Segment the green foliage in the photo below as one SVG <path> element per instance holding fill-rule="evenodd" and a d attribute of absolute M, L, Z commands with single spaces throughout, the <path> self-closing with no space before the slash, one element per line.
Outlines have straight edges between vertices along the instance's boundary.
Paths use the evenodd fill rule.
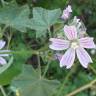
<path fill-rule="evenodd" d="M 22 64 L 21 62 L 21 65 L 19 61 L 18 63 L 19 58 L 18 60 L 14 60 L 15 64 L 14 62 L 9 68 L 5 67 L 7 69 L 1 74 L 0 75 L 0 85 L 5 85 L 10 84 L 10 83 L 14 76 L 18 75 L 20 73 Z M 7 64 L 6 66 L 8 66 Z M 5 78 L 6 78 L 6 79 L 5 80 Z"/>
<path fill-rule="evenodd" d="M 0 24 L 4 24 L 9 27 L 9 26 L 13 28 L 15 28 L 20 31 L 22 32 L 26 32 L 27 24 L 29 21 L 28 17 L 29 15 L 29 10 L 27 6 L 19 7 L 15 4 L 9 4 L 11 5 L 4 6 L 4 7 L 0 9 Z"/>
<path fill-rule="evenodd" d="M 48 80 L 44 78 L 40 75 L 40 72 L 35 70 L 30 66 L 26 65 L 28 66 L 24 66 L 22 73 L 14 79 L 11 85 L 13 87 L 14 87 L 19 90 L 20 93 L 18 93 L 22 96 L 46 96 L 44 95 L 48 96 L 52 95 L 58 86 L 59 82 L 60 81 L 54 80 Z"/>
<path fill-rule="evenodd" d="M 52 10 L 48 10 L 41 8 L 34 8 L 33 11 L 33 20 L 32 18 L 33 25 L 33 29 L 37 30 L 36 31 L 36 35 L 37 37 L 41 37 L 42 35 L 46 35 L 47 29 L 48 29 L 53 25 L 58 22 L 56 21 L 59 19 L 61 12 L 61 10 L 59 9 Z"/>
<path fill-rule="evenodd" d="M 7 65 L 6 63 L 4 66 L 0 67 L 0 74 L 6 70 L 6 69 L 10 67 L 13 62 L 13 57 L 11 57 Z"/>
<path fill-rule="evenodd" d="M 42 8 L 36 7 L 38 8 L 33 8 L 33 18 L 29 18 L 30 11 L 27 5 L 20 7 L 19 7 L 15 4 L 11 4 L 7 6 L 4 6 L 4 7 L 0 9 L 0 24 L 4 24 L 9 27 L 9 26 L 18 30 L 22 32 L 26 32 L 27 31 L 26 28 L 34 29 L 36 31 L 36 35 L 37 37 L 41 37 L 42 35 L 46 35 L 47 29 L 51 27 L 53 24 L 57 23 L 57 21 L 61 13 L 61 10 L 59 9 L 51 10 L 47 10 Z"/>
<path fill-rule="evenodd" d="M 96 4 L 95 0 L 86 0 L 88 1 L 80 0 L 73 0 L 75 1 L 69 0 L 18 0 L 1 0 L 5 3 L 0 2 L 0 39 L 4 39 L 6 41 L 6 45 L 4 50 L 6 49 L 11 50 L 12 58 L 9 58 L 9 63 L 1 67 L 0 65 L 0 85 L 5 86 L 4 89 L 8 96 L 15 96 L 19 92 L 19 96 L 58 96 L 58 93 L 60 93 L 60 96 L 65 96 L 75 91 L 79 88 L 82 88 L 82 86 L 86 86 L 86 84 L 88 84 L 96 78 L 96 57 L 94 54 L 93 57 L 93 64 L 90 64 L 89 68 L 86 70 L 79 66 L 80 64 L 76 62 L 72 68 L 72 69 L 67 70 L 64 68 L 60 68 L 58 60 L 54 60 L 54 55 L 55 51 L 50 50 L 48 46 L 49 46 L 49 42 L 50 32 L 53 36 L 51 37 L 56 37 L 58 35 L 59 37 L 63 37 L 63 30 L 64 24 L 62 23 L 68 22 L 60 19 L 61 11 L 61 9 L 64 9 L 68 3 L 73 5 L 72 6 L 73 12 L 72 12 L 76 17 L 76 15 L 81 18 L 84 22 L 88 29 L 88 34 L 96 39 L 96 8 Z M 73 96 L 96 96 L 96 85 L 95 83 L 89 88 L 85 88 L 83 91 L 81 90 Z M 13 93 L 10 92 L 10 88 L 8 87 L 11 87 Z M 37 57 L 40 56 L 40 63 Z M 37 68 L 38 64 L 39 62 L 40 64 L 39 68 Z M 0 96 L 2 96 L 1 90 L 0 92 Z M 29 17 L 31 13 L 32 17 Z M 32 67 L 36 66 L 35 69 Z"/>

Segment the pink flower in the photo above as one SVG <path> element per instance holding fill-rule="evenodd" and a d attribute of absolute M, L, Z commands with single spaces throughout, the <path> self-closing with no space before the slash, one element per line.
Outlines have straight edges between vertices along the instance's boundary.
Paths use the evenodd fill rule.
<path fill-rule="evenodd" d="M 5 41 L 1 40 L 0 41 L 0 65 L 3 65 L 7 63 L 7 61 L 3 58 L 10 55 L 8 54 L 5 53 L 10 51 L 8 50 L 1 50 L 3 47 L 4 49 L 5 43 Z"/>
<path fill-rule="evenodd" d="M 87 52 L 84 48 L 90 48 L 88 49 L 93 48 L 95 48 L 95 45 L 93 41 L 93 38 L 89 37 L 85 37 L 79 38 L 77 35 L 77 31 L 75 26 L 71 26 L 65 25 L 64 27 L 64 31 L 65 35 L 67 38 L 67 40 L 54 38 L 50 38 L 50 40 L 52 43 L 49 47 L 54 50 L 59 50 L 59 51 L 61 50 L 68 49 L 62 57 L 60 61 L 60 67 L 66 66 L 67 69 L 71 68 L 72 64 L 73 65 L 76 55 L 77 55 L 77 57 L 79 60 L 81 64 L 84 68 L 87 68 L 89 63 L 92 63 L 92 59 L 91 58 Z"/>
<path fill-rule="evenodd" d="M 61 18 L 65 20 L 69 18 L 70 16 L 71 11 L 72 12 L 71 6 L 69 4 L 64 11 L 63 9 L 63 13 L 61 17 Z"/>

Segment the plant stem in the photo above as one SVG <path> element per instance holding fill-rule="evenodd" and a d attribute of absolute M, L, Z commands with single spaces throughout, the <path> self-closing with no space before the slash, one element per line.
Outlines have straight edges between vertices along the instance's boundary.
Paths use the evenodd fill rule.
<path fill-rule="evenodd" d="M 3 0 L 1 0 L 2 6 L 6 5 L 5 4 L 5 1 Z"/>
<path fill-rule="evenodd" d="M 50 62 L 47 63 L 49 64 L 47 64 L 44 72 L 42 77 L 46 77 L 45 76 L 49 68 L 50 64 Z"/>
<path fill-rule="evenodd" d="M 89 65 L 89 68 L 94 72 L 92 73 L 96 74 L 96 71 L 93 66 Z"/>
<path fill-rule="evenodd" d="M 49 38 L 52 38 L 52 34 L 51 33 L 50 28 L 48 28 Z"/>
<path fill-rule="evenodd" d="M 87 84 L 77 89 L 76 90 L 71 92 L 72 93 L 70 93 L 65 96 L 75 96 L 76 94 L 89 88 L 92 87 L 93 84 L 96 83 L 96 79 L 94 79 L 94 80 Z"/>
<path fill-rule="evenodd" d="M 41 68 L 40 59 L 39 52 L 37 56 L 38 62 L 38 66 L 40 77 L 41 79 Z"/>
<path fill-rule="evenodd" d="M 66 77 L 65 78 L 64 83 L 63 81 L 62 85 L 59 90 L 56 96 L 60 96 L 64 87 L 66 83 L 67 82 L 68 82 L 69 77 L 72 75 L 75 70 L 76 67 L 74 66 L 70 71 Z"/>
<path fill-rule="evenodd" d="M 28 17 L 32 18 L 33 16 L 33 11 L 32 13 L 33 7 L 32 0 L 27 0 L 30 12 L 30 16 Z"/>
<path fill-rule="evenodd" d="M 9 49 L 9 47 L 12 37 L 13 33 L 12 35 L 12 32 L 10 27 L 10 32 L 8 37 L 7 38 L 8 40 L 7 49 Z"/>
<path fill-rule="evenodd" d="M 7 96 L 6 92 L 5 91 L 1 85 L 0 84 L 0 89 L 3 95 L 3 96 Z"/>
<path fill-rule="evenodd" d="M 3 34 L 8 26 L 6 24 L 2 30 L 2 32 Z"/>

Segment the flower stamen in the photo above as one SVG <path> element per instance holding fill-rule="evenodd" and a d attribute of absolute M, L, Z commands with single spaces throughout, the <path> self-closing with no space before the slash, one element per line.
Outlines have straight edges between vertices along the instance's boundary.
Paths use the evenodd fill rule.
<path fill-rule="evenodd" d="M 71 43 L 71 48 L 75 49 L 79 47 L 78 42 L 75 42 L 75 41 Z"/>

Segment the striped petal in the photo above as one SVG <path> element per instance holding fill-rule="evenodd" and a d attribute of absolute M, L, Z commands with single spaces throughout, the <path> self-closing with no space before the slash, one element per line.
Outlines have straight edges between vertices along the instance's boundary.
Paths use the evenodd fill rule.
<path fill-rule="evenodd" d="M 64 28 L 64 32 L 66 36 L 69 40 L 72 40 L 77 38 L 77 34 L 76 27 L 75 26 L 71 26 L 65 25 Z"/>
<path fill-rule="evenodd" d="M 0 64 L 3 65 L 7 64 L 6 60 L 4 58 L 0 57 Z"/>
<path fill-rule="evenodd" d="M 1 40 L 0 41 L 0 49 L 2 49 L 5 45 L 5 41 Z"/>
<path fill-rule="evenodd" d="M 89 63 L 92 63 L 92 59 L 91 58 L 87 52 L 84 48 L 83 48 L 80 47 L 76 49 L 77 56 L 81 64 L 84 68 L 87 68 Z"/>
<path fill-rule="evenodd" d="M 60 67 L 66 66 L 67 69 L 71 68 L 72 64 L 73 65 L 75 58 L 75 50 L 71 48 L 69 49 L 68 49 L 62 57 L 61 61 L 60 62 Z"/>
<path fill-rule="evenodd" d="M 54 50 L 63 50 L 68 48 L 69 46 L 69 41 L 60 39 L 52 38 L 50 38 L 50 41 L 53 43 L 48 47 Z"/>
<path fill-rule="evenodd" d="M 94 43 L 93 38 L 89 37 L 87 37 L 79 39 L 80 45 L 85 48 L 95 48 L 96 47 Z"/>

